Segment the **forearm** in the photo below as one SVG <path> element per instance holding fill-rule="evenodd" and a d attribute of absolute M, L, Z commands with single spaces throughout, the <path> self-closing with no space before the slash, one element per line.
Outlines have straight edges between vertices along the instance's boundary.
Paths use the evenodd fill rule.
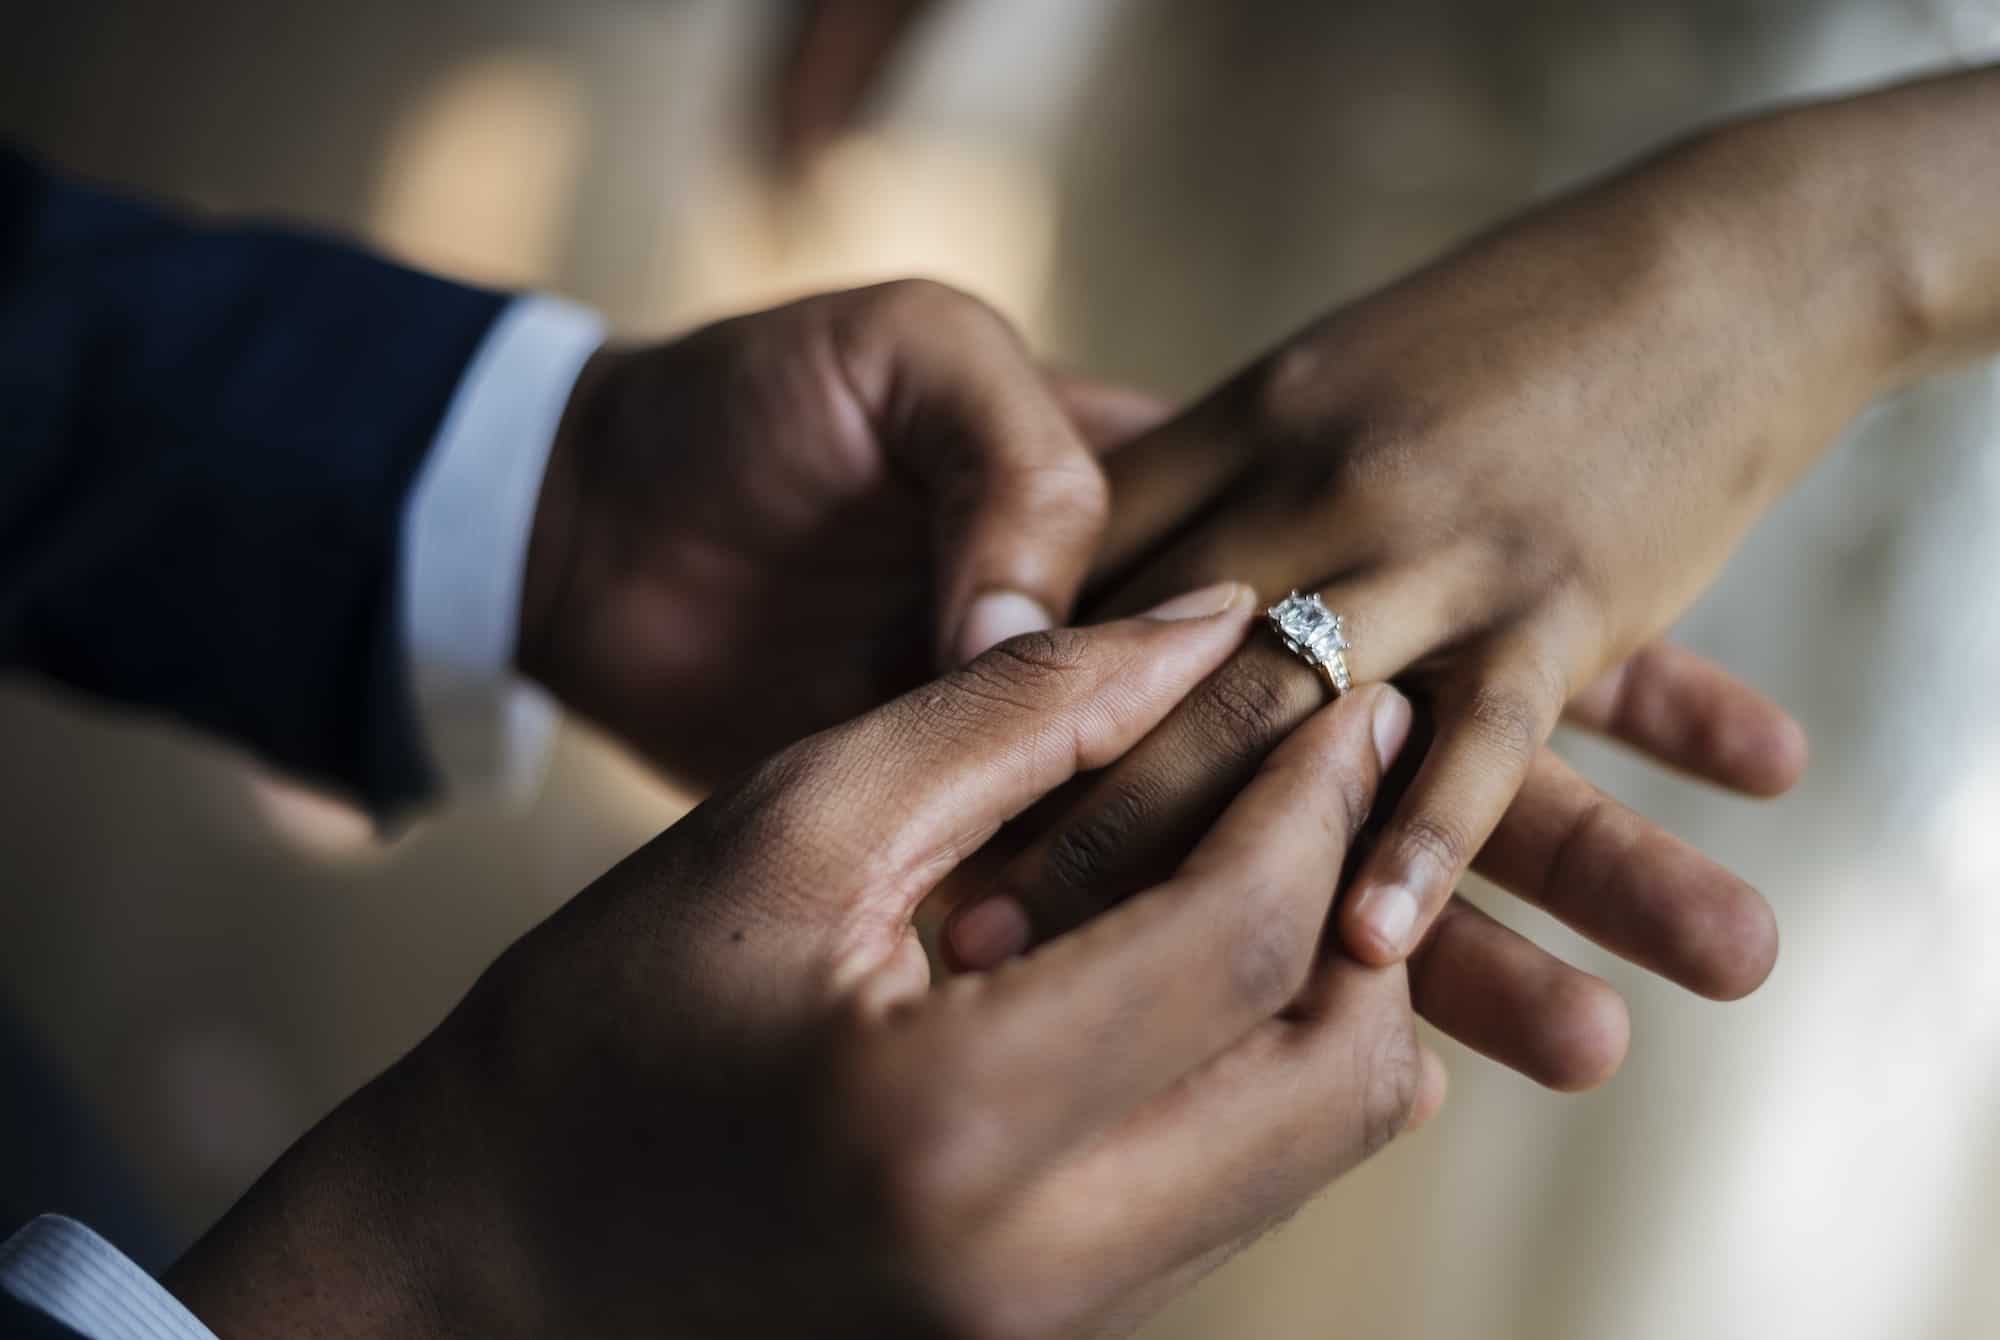
<path fill-rule="evenodd" d="M 476 1069 L 432 1040 L 359 1091 L 301 1139 L 162 1277 L 164 1285 L 223 1340 L 284 1335 L 309 1340 L 417 1340 L 428 1336 L 532 1334 L 536 1318 L 528 1283 L 534 1274 L 508 1237 L 491 1231 L 505 1208 L 494 1202 L 492 1153 L 485 1144 L 504 1117 L 498 1110 L 478 1107 Z"/>
<path fill-rule="evenodd" d="M 1828 176 L 1846 172 L 1859 192 L 1867 173 L 1891 250 L 1890 258 L 1911 343 L 1910 357 L 1894 373 L 1902 381 L 1943 365 L 2000 351 L 2000 65 L 1948 76 L 1825 107 L 1828 129 L 1818 155 Z M 1843 155 L 1843 141 L 1854 147 Z"/>
<path fill-rule="evenodd" d="M 2000 348 L 2000 67 L 1938 77 L 1833 101 L 1804 104 L 1707 131 L 1549 209 L 1527 216 L 1492 239 L 1486 272 L 1528 269 L 1538 277 L 1539 335 L 1575 357 L 1579 340 L 1593 346 L 1583 365 L 1602 377 L 1607 358 L 1638 363 L 1659 388 L 1605 409 L 1627 424 L 1704 423 L 1751 449 L 1737 461 L 1743 492 L 1767 505 L 1794 482 L 1869 400 L 1939 368 Z"/>
<path fill-rule="evenodd" d="M 1721 130 L 1694 151 L 1715 174 L 1716 214 L 1744 240 L 1742 282 L 1776 287 L 1807 312 L 1818 309 L 1843 327 L 1836 331 L 1796 331 L 1808 340 L 1841 341 L 1850 358 L 1863 359 L 1877 391 L 1891 389 L 1939 368 L 2000 350 L 2000 75 L 2000 66 L 1988 66 L 1788 110 Z"/>

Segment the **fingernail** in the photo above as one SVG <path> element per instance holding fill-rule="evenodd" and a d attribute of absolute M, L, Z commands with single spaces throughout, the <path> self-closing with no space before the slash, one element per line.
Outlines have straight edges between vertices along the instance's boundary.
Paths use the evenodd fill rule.
<path fill-rule="evenodd" d="M 1245 589 L 1239 582 L 1224 581 L 1176 596 L 1147 611 L 1142 617 L 1160 621 L 1188 620 L 1218 615 L 1233 606 Z"/>
<path fill-rule="evenodd" d="M 1409 735 L 1412 719 L 1412 709 L 1408 700 L 1393 687 L 1385 684 L 1381 686 L 1371 719 L 1372 733 L 1380 765 L 1384 771 L 1392 767 Z"/>
<path fill-rule="evenodd" d="M 1022 593 L 1013 591 L 993 591 L 980 596 L 971 605 L 960 627 L 957 648 L 960 662 L 970 661 L 999 643 L 1017 635 L 1045 630 L 1054 626 L 1054 618 L 1040 602 Z"/>
<path fill-rule="evenodd" d="M 1355 908 L 1355 917 L 1382 949 L 1399 958 L 1408 952 L 1408 941 L 1416 924 L 1419 913 L 1419 904 L 1414 892 L 1402 884 L 1370 886 L 1360 896 Z"/>
<path fill-rule="evenodd" d="M 1024 907 L 1013 897 L 995 896 L 970 906 L 952 919 L 947 932 L 953 954 L 960 965 L 972 969 L 988 968 L 1022 952 L 1030 942 L 1032 929 Z"/>

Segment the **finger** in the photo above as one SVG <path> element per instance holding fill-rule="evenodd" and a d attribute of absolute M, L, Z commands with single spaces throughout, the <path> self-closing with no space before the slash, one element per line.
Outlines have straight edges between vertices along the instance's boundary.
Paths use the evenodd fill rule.
<path fill-rule="evenodd" d="M 1273 747 L 1328 701 L 1324 684 L 1259 629 L 1247 644 L 1170 713 L 1167 720 L 1102 775 L 1083 784 L 1083 794 L 999 873 L 989 895 L 968 901 L 945 923 L 944 946 L 951 961 L 961 968 L 980 969 L 1077 926 L 1125 897 L 1168 877 L 1234 796 L 1246 786 Z"/>
<path fill-rule="evenodd" d="M 946 923 L 943 942 L 950 962 L 961 968 L 983 968 L 1079 924 L 1119 899 L 1166 876 L 1257 769 L 1271 749 L 1327 700 L 1326 684 L 1267 629 L 1258 628 L 1244 647 L 1172 712 L 1166 721 L 1103 776 L 1087 784 L 1081 797 L 1002 871 L 990 895 L 963 903 Z M 1329 589 L 1340 608 L 1355 615 L 1351 668 L 1356 679 L 1386 679 L 1404 657 L 1434 642 L 1447 615 L 1425 615 L 1425 601 L 1438 592 L 1422 570 L 1411 570 L 1394 580 Z M 1381 633 L 1363 643 L 1368 627 Z"/>
<path fill-rule="evenodd" d="M 941 667 L 960 665 L 1009 637 L 1046 629 L 1067 619 L 1100 537 L 1108 509 L 1107 485 L 1096 459 L 1011 326 L 990 307 L 958 291 L 928 281 L 903 281 L 862 291 L 851 300 L 854 314 L 836 338 L 846 373 L 889 458 L 921 484 L 932 515 L 936 562 L 935 647 Z"/>
<path fill-rule="evenodd" d="M 1107 458 L 1105 464 L 1113 506 L 1092 575 L 1101 582 L 1123 572 L 1182 530 L 1239 480 L 1257 456 L 1243 435 L 1223 431 L 1218 397 L 1212 396 L 1168 420 Z"/>
<path fill-rule="evenodd" d="M 1630 1033 L 1623 1002 L 1608 984 L 1569 965 L 1489 917 L 1467 901 L 1454 897 L 1410 960 L 1411 988 L 1416 1011 L 1458 1042 L 1550 1088 L 1573 1092 L 1595 1087 L 1611 1077 L 1621 1063 Z M 1546 810 L 1555 800 L 1542 776 L 1568 771 L 1554 755 L 1543 755 L 1515 807 Z M 1579 851 L 1601 846 L 1622 853 L 1630 844 L 1602 827 L 1579 833 Z M 1520 823 L 1511 812 L 1487 848 L 1514 840 Z M 1658 874 L 1670 883 L 1677 878 L 1671 866 Z M 1485 854 L 1476 865 L 1490 874 Z M 998 900 L 1019 907 L 1013 898 Z"/>
<path fill-rule="evenodd" d="M 800 807 L 795 822 L 821 857 L 843 859 L 875 891 L 871 904 L 897 919 L 1005 821 L 1078 772 L 1102 767 L 1132 746 L 1240 642 L 1252 606 L 1247 589 L 1226 583 L 1179 597 L 1142 617 L 1087 629 L 1058 630 L 1010 640 L 973 663 L 790 751 L 775 764 L 783 790 Z"/>
<path fill-rule="evenodd" d="M 1163 424 L 1173 412 L 1168 402 L 1153 393 L 1050 368 L 1044 374 L 1053 394 L 1093 452 L 1104 456 Z"/>
<path fill-rule="evenodd" d="M 945 946 L 951 961 L 962 968 L 988 965 L 1080 922 L 1118 898 L 1162 876 L 1248 778 L 1271 748 L 1327 699 L 1326 683 L 1270 631 L 1259 629 L 1244 648 L 1172 713 L 1166 722 L 1108 774 L 1091 785 L 1063 819 L 1008 865 L 994 893 L 1013 894 L 1014 901 L 972 900 L 958 908 L 947 924 Z M 1460 600 L 1458 578 L 1425 565 L 1397 571 L 1392 577 L 1326 587 L 1326 607 L 1349 621 L 1348 665 L 1354 681 L 1386 680 L 1445 636 Z"/>
<path fill-rule="evenodd" d="M 1094 572 L 1089 608 L 1107 618 L 1154 603 L 1148 592 L 1174 588 L 1186 574 L 1226 570 L 1274 598 L 1292 589 L 1314 590 L 1352 622 L 1358 621 L 1355 598 L 1373 595 L 1387 617 L 1370 621 L 1374 637 L 1419 636 L 1408 629 L 1441 620 L 1456 631 L 1471 615 L 1487 613 L 1492 564 L 1472 561 L 1453 549 L 1438 550 L 1387 573 L 1384 553 L 1341 542 L 1348 529 L 1337 524 L 1317 495 L 1263 479 L 1231 483 L 1216 495 L 1227 500 L 1225 512 L 1179 528 L 1143 551 L 1143 562 L 1129 571 L 1108 562 L 1117 531 L 1135 509 L 1155 505 L 1143 494 L 1135 504 L 1122 457 L 1155 450 L 1155 444 L 1182 431 L 1178 419 L 1161 433 L 1150 434 L 1106 461 L 1116 504 Z M 1301 560 L 1296 545 L 1273 544 L 1273 536 L 1328 535 L 1318 560 Z M 1148 493 L 1180 486 L 1139 484 Z M 1322 563 L 1318 571 L 1301 571 L 1301 561 Z"/>
<path fill-rule="evenodd" d="M 1290 1209 L 1282 1208 L 1275 1214 L 1252 1220 L 1249 1230 L 1198 1251 L 1193 1257 L 1144 1282 L 1111 1304 L 1091 1334 L 1124 1335 L 1251 1245 L 1275 1222 L 1283 1219 Z M 1422 1128 L 1440 1112 L 1448 1092 L 1448 1075 L 1442 1060 L 1428 1047 L 1418 1043 L 1419 1073 L 1416 1097 L 1402 1131 L 1406 1134 Z"/>
<path fill-rule="evenodd" d="M 1778 935 L 1772 910 L 1754 888 L 1694 848 L 1598 790 L 1555 755 L 1545 752 L 1536 760 L 1517 799 L 1479 857 L 1479 872 L 1610 950 L 1693 991 L 1717 999 L 1737 999 L 1755 989 L 1768 975 L 1776 959 Z"/>
<path fill-rule="evenodd" d="M 1612 951 L 1701 994 L 1724 1000 L 1742 996 L 1763 982 L 1776 958 L 1777 932 L 1769 907 L 1753 888 L 1718 863 L 1627 807 L 1605 796 L 1555 754 L 1541 750 L 1519 792 L 1473 864 L 1481 874 Z M 1275 678 L 1232 694 L 1231 701 L 1264 704 L 1266 730 L 1190 731 L 1188 719 L 1209 687 L 1206 683 L 1145 740 L 1085 789 L 1081 796 L 997 875 L 994 894 L 961 907 L 944 926 L 943 945 L 954 968 L 978 972 L 1087 920 L 1113 901 L 1163 877 L 1254 770 L 1262 754 L 1248 745 L 1287 728 L 1291 713 L 1310 710 L 1281 696 L 1292 671 L 1275 662 Z M 1220 674 L 1241 674 L 1242 652 Z"/>
<path fill-rule="evenodd" d="M 776 117 L 777 146 L 781 159 L 789 166 L 803 165 L 824 143 L 848 129 L 917 19 L 931 6 L 933 0 L 810 0 L 799 6 L 790 46 L 778 75 Z"/>
<path fill-rule="evenodd" d="M 1401 747 L 1411 722 L 1409 704 L 1387 686 L 1374 686 L 1320 711 L 1278 749 L 1171 878 L 1071 935 L 1057 939 L 1009 972 L 967 981 L 982 984 L 967 1045 L 978 1049 L 981 1071 L 1023 1119 L 1016 1133 L 1027 1147 L 1058 1151 L 1137 1107 L 1286 1007 L 1305 985 L 1315 960 L 1350 838 L 1367 815 L 1382 771 Z"/>
<path fill-rule="evenodd" d="M 1024 1226 L 1056 1259 L 1074 1255 L 1121 1294 L 1138 1293 L 1163 1276 L 1211 1264 L 1278 1224 L 1331 1181 L 1407 1130 L 1421 1098 L 1434 1104 L 1442 1095 L 1423 1093 L 1427 1078 L 1400 969 L 1368 969 L 1336 955 L 1315 985 L 1323 1009 L 1306 1018 L 1270 1020 L 1045 1178 L 1049 1193 Z"/>
<path fill-rule="evenodd" d="M 1508 668 L 1472 677 L 1450 687 L 1434 702 L 1435 736 L 1416 775 L 1362 866 L 1340 911 L 1341 940 L 1364 962 L 1382 964 L 1401 960 L 1415 947 L 1517 794 L 1559 714 L 1564 696 L 1558 682 L 1519 657 Z"/>
<path fill-rule="evenodd" d="M 1629 1020 L 1623 1000 L 1605 981 L 1572 967 L 1496 921 L 1463 898 L 1450 900 L 1409 965 L 1412 999 L 1417 1012 L 1454 1039 L 1550 1088 L 1572 1092 L 1592 1088 L 1610 1078 L 1621 1064 L 1629 1041 Z"/>
<path fill-rule="evenodd" d="M 1746 794 L 1779 796 L 1798 782 L 1806 763 L 1808 745 L 1804 729 L 1779 706 L 1708 659 L 1668 643 L 1654 643 L 1599 678 L 1571 701 L 1565 716 L 1570 723 L 1615 738 L 1669 766 Z"/>
<path fill-rule="evenodd" d="M 1474 864 L 1481 874 L 1613 951 L 1688 988 L 1717 999 L 1741 997 L 1765 979 L 1776 956 L 1777 936 L 1769 908 L 1749 884 L 1641 816 L 1601 794 L 1559 757 L 1544 749 L 1520 792 Z M 1455 899 L 1411 960 L 1418 1009 L 1434 1024 L 1469 1047 L 1548 1086 L 1571 1091 L 1600 1083 L 1617 1069 L 1627 1031 L 1622 1008 L 1602 982 L 1573 968 Z M 1029 853 L 1004 879 L 1012 891 L 978 904 L 975 912 L 1011 926 L 1008 943 L 994 945 L 959 934 L 965 914 L 948 924 L 944 942 L 956 967 L 980 972 L 1102 909 L 1079 892 L 1097 881 L 1118 891 L 1163 874 L 1148 869 L 1162 850 L 1171 863 L 1193 838 L 1181 833 L 1188 796 L 1153 795 L 1119 779 L 1115 793 L 1086 797 L 1087 809 L 1063 820 L 1076 835 Z M 1072 883 L 1053 900 L 1030 893 L 1030 871 L 1062 871 Z M 1151 737 L 1098 784 L 1105 787 L 1153 741 Z M 1219 791 L 1238 789 L 1243 781 L 1226 777 L 1212 782 Z M 1197 770 L 1187 779 L 1190 789 L 1212 779 Z"/>
<path fill-rule="evenodd" d="M 1441 1111 L 1449 1091 L 1449 1073 L 1442 1060 L 1431 1048 L 1420 1044 L 1419 1051 L 1421 1068 L 1416 1096 L 1403 1130 L 1407 1133 L 1420 1129 L 1431 1121 Z"/>

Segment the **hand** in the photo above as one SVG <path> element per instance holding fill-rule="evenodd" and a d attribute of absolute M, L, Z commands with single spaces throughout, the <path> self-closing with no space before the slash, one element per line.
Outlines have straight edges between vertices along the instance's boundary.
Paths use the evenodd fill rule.
<path fill-rule="evenodd" d="M 967 887 L 949 889 L 943 945 L 954 967 L 988 971 L 1029 947 L 1083 923 L 1168 871 L 1273 747 L 1326 700 L 1320 681 L 1258 634 L 1149 737 L 1105 771 L 1037 812 L 1026 831 Z M 1728 999 L 1754 988 L 1769 969 L 1775 938 L 1764 900 L 1729 871 L 1595 788 L 1546 748 L 1475 865 L 1488 878 L 1656 972 L 1712 997 Z M 1542 950 L 1461 898 L 1453 897 L 1408 960 L 1415 1009 L 1445 1034 L 1549 1087 L 1570 1092 L 1595 1087 L 1616 1073 L 1629 1043 L 1624 1002 L 1609 985 Z M 1781 789 L 1803 760 L 1797 726 L 1780 710 L 1700 657 L 1657 643 L 1608 675 L 1572 705 L 1570 720 L 1738 789 Z M 1430 731 L 1421 729 L 1379 802 L 1386 809 L 1401 791 Z M 1373 840 L 1373 821 L 1358 848 Z"/>
<path fill-rule="evenodd" d="M 1679 615 L 1713 576 L 1747 528 L 1874 394 L 1944 362 L 2000 347 L 2000 233 L 1985 225 L 2000 197 L 1988 130 L 2000 105 L 2000 67 L 1785 112 L 1707 135 L 1607 183 L 1532 214 L 1406 280 L 1313 325 L 1115 463 L 1116 514 L 1103 567 L 1112 612 L 1215 571 L 1250 580 L 1268 593 L 1315 587 L 1352 622 L 1356 679 L 1398 678 L 1423 702 L 1436 736 L 1340 908 L 1341 938 L 1364 962 L 1392 962 L 1420 943 L 1481 847 L 1501 882 L 1540 884 L 1544 852 L 1498 825 L 1523 786 L 1572 792 L 1579 824 L 1615 815 L 1538 752 L 1568 702 L 1654 744 L 1658 725 L 1618 708 L 1683 692 L 1648 689 L 1644 673 L 1601 678 Z M 1740 885 L 1638 883 L 1620 900 L 1593 889 L 1544 890 L 1550 909 L 1607 946 L 1712 995 L 1738 995 L 1760 981 L 1776 949 L 1770 917 Z M 1754 791 L 1782 790 L 1803 763 L 1803 738 L 1764 704 L 1724 706 L 1711 668 L 1654 671 L 1714 705 L 1677 726 L 1701 771 Z M 1234 669 L 1168 727 L 1155 759 L 1201 747 L 1203 702 L 1284 703 L 1268 667 Z M 1159 779 L 1127 775 L 1126 789 L 1157 796 Z"/>
<path fill-rule="evenodd" d="M 1625 1019 L 1609 988 L 1560 964 L 1450 897 L 1470 863 L 1615 951 L 1711 997 L 1734 998 L 1762 981 L 1776 952 L 1775 924 L 1754 890 L 1597 792 L 1540 747 L 1564 711 L 1676 765 L 1757 795 L 1783 791 L 1804 766 L 1804 735 L 1779 710 L 1689 654 L 1646 643 L 1699 591 L 1749 523 L 1903 360 L 1874 305 L 1894 300 L 1858 282 L 1826 296 L 1729 229 L 1705 231 L 1687 217 L 1703 197 L 1740 198 L 1728 178 L 1749 172 L 1769 146 L 1704 142 L 1631 177 L 1533 215 L 1433 268 L 1320 322 L 1109 463 L 1115 502 L 1096 608 L 1116 612 L 1164 587 L 1228 571 L 1266 592 L 1316 588 L 1351 620 L 1357 681 L 1394 677 L 1411 689 L 1429 726 L 1421 762 L 1357 872 L 1339 915 L 1343 940 L 1364 962 L 1387 963 L 1429 947 L 1412 980 L 1420 1010 L 1472 1045 L 1565 1088 L 1602 1079 L 1624 1051 Z M 1247 648 L 1016 861 L 1008 903 L 960 914 L 948 932 L 959 962 L 977 968 L 1089 914 L 1101 894 L 1143 880 L 1151 859 L 1171 860 L 1256 758 L 1324 693 L 1302 666 L 1261 639 Z"/>
<path fill-rule="evenodd" d="M 546 475 L 529 555 L 518 658 L 527 673 L 687 782 L 712 783 L 810 732 L 849 718 L 1014 634 L 1046 628 L 1066 617 L 1101 535 L 1106 485 L 1085 431 L 1117 433 L 1125 411 L 1120 395 L 1044 374 L 1000 316 L 952 289 L 913 281 L 820 297 L 711 326 L 663 346 L 599 354 L 581 376 Z"/>
<path fill-rule="evenodd" d="M 1019 638 L 938 682 L 781 754 L 620 865 L 503 956 L 437 1033 L 303 1140 L 167 1278 L 219 1334 L 1066 1336 L 1128 1325 L 1441 1101 L 1441 1074 L 1415 1043 L 1404 973 L 1319 953 L 1337 871 L 1411 720 L 1407 702 L 1385 687 L 1369 687 L 1318 713 L 1279 748 L 1170 878 L 1028 960 L 933 991 L 910 915 L 936 883 L 1043 792 L 1123 754 L 1241 642 L 1253 612 L 1248 590 L 1224 585 L 1123 623 Z"/>

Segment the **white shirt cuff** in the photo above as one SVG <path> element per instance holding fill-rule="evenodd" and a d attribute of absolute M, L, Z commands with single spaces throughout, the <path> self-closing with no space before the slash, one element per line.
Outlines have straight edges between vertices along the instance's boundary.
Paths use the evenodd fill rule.
<path fill-rule="evenodd" d="M 107 1241 L 81 1223 L 59 1215 L 41 1215 L 0 1245 L 0 1287 L 19 1301 L 91 1340 L 217 1340 L 216 1336 L 157 1281 Z"/>
<path fill-rule="evenodd" d="M 417 706 L 429 753 L 448 794 L 523 806 L 538 786 L 559 713 L 553 700 L 513 670 L 523 577 L 542 478 L 562 415 L 582 366 L 604 341 L 605 325 L 596 313 L 554 297 L 531 295 L 515 299 L 497 318 L 468 365 L 406 504 L 402 529 L 401 605 Z"/>

